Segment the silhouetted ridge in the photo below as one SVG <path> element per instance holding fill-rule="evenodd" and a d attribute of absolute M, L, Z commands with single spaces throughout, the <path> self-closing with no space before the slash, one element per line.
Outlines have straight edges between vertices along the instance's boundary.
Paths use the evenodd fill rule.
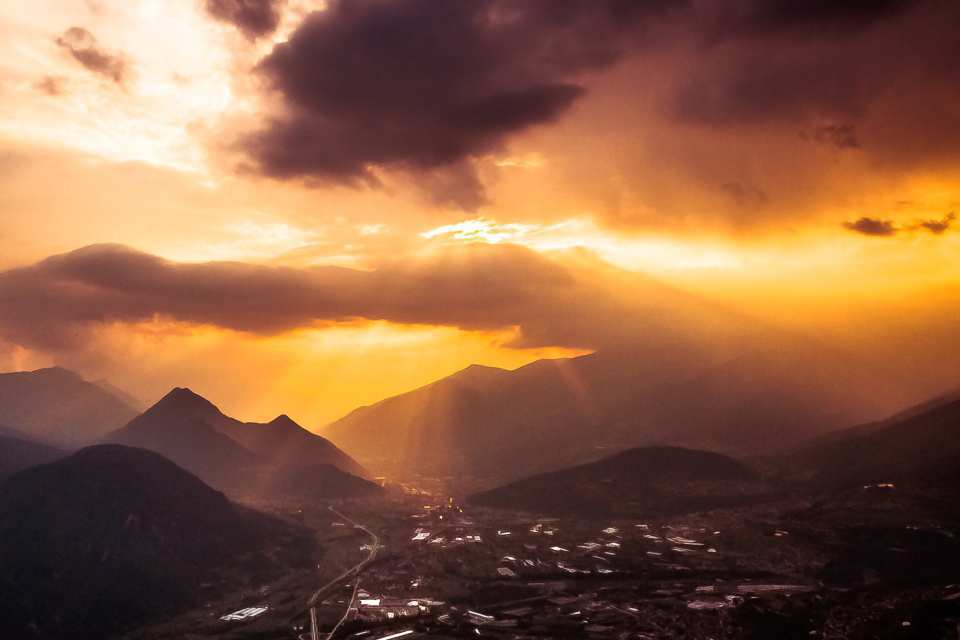
<path fill-rule="evenodd" d="M 84 379 L 78 373 L 60 366 L 55 366 L 38 369 L 31 372 L 40 378 L 45 378 L 51 380 L 82 381 Z"/>
<path fill-rule="evenodd" d="M 897 395 L 879 376 L 865 377 L 863 367 L 808 341 L 766 334 L 733 338 L 723 350 L 672 341 L 605 351 L 577 357 L 537 361 L 511 371 L 473 365 L 438 381 L 353 411 L 322 432 L 368 465 L 398 476 L 409 472 L 463 478 L 475 486 L 500 484 L 530 474 L 596 460 L 599 451 L 617 451 L 632 447 L 664 444 L 748 455 L 773 452 L 818 434 L 888 411 Z M 836 380 L 850 380 L 868 378 L 863 384 L 837 385 Z"/>
<path fill-rule="evenodd" d="M 494 489 L 471 496 L 468 501 L 481 505 L 536 512 L 582 515 L 648 515 L 701 510 L 737 505 L 766 498 L 772 491 L 751 468 L 733 459 L 717 453 L 674 447 L 645 447 L 628 450 L 592 463 L 534 476 Z"/>
<path fill-rule="evenodd" d="M 183 411 L 198 412 L 204 414 L 213 415 L 220 412 L 216 406 L 205 398 L 185 387 L 175 387 L 164 396 L 147 411 Z"/>
<path fill-rule="evenodd" d="M 11 425 L 32 439 L 59 447 L 71 449 L 94 443 L 111 431 L 123 425 L 136 415 L 136 410 L 110 390 L 85 380 L 79 374 L 61 367 L 53 367 L 27 372 L 0 373 L 0 423 Z"/>
<path fill-rule="evenodd" d="M 15 430 L 0 426 L 0 481 L 6 477 L 27 468 L 51 462 L 67 455 L 65 451 L 34 441 L 25 435 Z"/>
<path fill-rule="evenodd" d="M 358 498 L 377 495 L 383 491 L 380 485 L 347 473 L 330 464 L 317 464 L 290 467 L 281 471 L 265 473 L 259 487 L 264 493 L 272 495 L 289 495 L 308 499 L 325 500 L 332 497 L 343 498 Z"/>
<path fill-rule="evenodd" d="M 730 457 L 717 453 L 678 447 L 667 447 L 658 446 L 631 449 L 610 456 L 584 467 L 592 472 L 602 470 L 613 478 L 628 478 L 638 480 L 701 481 L 755 481 L 759 479 L 757 472 Z"/>
<path fill-rule="evenodd" d="M 232 485 L 235 477 L 256 464 L 256 456 L 240 444 L 217 431 L 211 423 L 212 419 L 221 414 L 213 404 L 188 389 L 176 387 L 143 413 L 132 420 L 124 427 L 110 434 L 105 438 L 106 442 L 149 449 L 169 458 L 192 473 L 197 474 L 206 481 L 220 487 Z"/>
<path fill-rule="evenodd" d="M 317 468 L 316 486 L 351 487 L 349 481 L 337 482 L 330 480 L 332 473 L 322 467 L 329 464 L 341 473 L 365 478 L 367 472 L 347 455 L 325 439 L 304 429 L 284 413 L 268 423 L 245 423 L 225 415 L 211 402 L 187 388 L 178 387 L 173 389 L 146 411 L 121 429 L 109 435 L 106 441 L 145 448 L 161 453 L 211 484 L 232 494 L 265 494 L 282 488 L 299 487 L 308 488 L 308 483 L 301 481 L 307 472 L 300 467 Z M 297 473 L 297 481 L 284 482 L 283 476 Z M 312 487 L 308 492 L 313 500 L 321 496 Z M 331 493 L 328 498 L 345 497 Z"/>
<path fill-rule="evenodd" d="M 5 425 L 0 424 L 0 437 L 14 438 L 18 439 L 27 440 L 32 440 L 29 436 L 23 432 Z"/>
<path fill-rule="evenodd" d="M 944 396 L 901 412 L 884 421 L 858 426 L 832 434 L 799 450 L 784 459 L 784 465 L 789 465 L 800 478 L 813 480 L 822 484 L 838 486 L 897 481 L 920 483 L 948 483 L 960 480 L 960 400 L 952 396 Z"/>
<path fill-rule="evenodd" d="M 39 637 L 100 638 L 112 631 L 193 604 L 199 596 L 198 587 L 214 569 L 239 554 L 255 550 L 288 528 L 275 520 L 231 504 L 224 496 L 155 452 L 115 445 L 102 445 L 85 449 L 60 461 L 22 471 L 0 486 L 0 577 L 4 597 L 0 601 L 0 629 L 5 637 L 30 638 L 29 626 L 37 624 Z"/>
<path fill-rule="evenodd" d="M 260 456 L 269 464 L 282 469 L 296 467 L 329 464 L 347 473 L 363 478 L 369 477 L 367 471 L 349 456 L 328 440 L 305 429 L 284 413 L 268 423 L 244 423 L 225 416 L 213 422 L 215 428 Z"/>

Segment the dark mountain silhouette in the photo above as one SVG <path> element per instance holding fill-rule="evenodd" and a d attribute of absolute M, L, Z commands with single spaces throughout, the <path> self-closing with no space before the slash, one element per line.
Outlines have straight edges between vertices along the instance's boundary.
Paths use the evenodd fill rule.
<path fill-rule="evenodd" d="M 0 487 L 0 632 L 7 638 L 102 638 L 117 630 L 195 603 L 201 582 L 208 580 L 215 569 L 284 535 L 298 535 L 292 528 L 264 515 L 233 505 L 222 495 L 157 453 L 114 445 L 89 447 L 57 462 L 25 470 L 7 479 Z"/>
<path fill-rule="evenodd" d="M 256 453 L 271 464 L 279 466 L 297 466 L 327 464 L 358 477 L 367 477 L 367 471 L 349 456 L 339 449 L 328 440 L 305 429 L 284 414 L 265 424 L 259 423 L 241 422 L 220 414 L 222 418 L 214 418 L 211 423 L 218 431 L 240 443 L 247 449 Z"/>
<path fill-rule="evenodd" d="M 906 481 L 913 483 L 956 484 L 960 479 L 960 397 L 950 394 L 908 409 L 882 421 L 858 426 L 837 432 L 808 444 L 784 458 L 783 465 L 794 478 L 834 486 Z"/>
<path fill-rule="evenodd" d="M 325 439 L 309 432 L 284 415 L 266 424 L 240 422 L 224 414 L 208 400 L 186 388 L 175 388 L 153 406 L 125 426 L 104 438 L 108 442 L 145 448 L 162 454 L 215 486 L 231 493 L 272 494 L 299 488 L 299 495 L 320 496 L 319 487 L 325 487 L 332 492 L 341 489 L 348 495 L 363 493 L 361 486 L 378 492 L 379 487 L 359 478 L 367 474 L 362 467 Z M 315 478 L 312 488 L 307 480 L 312 472 Z M 337 492 L 326 497 L 345 497 Z"/>
<path fill-rule="evenodd" d="M 592 463 L 534 476 L 494 489 L 471 496 L 468 501 L 479 505 L 525 511 L 586 516 L 609 515 L 650 515 L 686 512 L 741 504 L 768 497 L 772 492 L 753 470 L 738 461 L 720 454 L 676 447 L 642 447 L 625 451 Z"/>
<path fill-rule="evenodd" d="M 286 467 L 271 467 L 264 470 L 257 485 L 263 494 L 277 496 L 296 496 L 304 499 L 321 500 L 332 498 L 359 498 L 378 495 L 382 492 L 382 488 L 373 482 L 344 472 L 331 464 L 315 464 Z"/>
<path fill-rule="evenodd" d="M 576 358 L 538 361 L 513 371 L 474 366 L 416 390 L 358 409 L 330 425 L 323 433 L 367 464 L 395 472 L 416 471 L 437 475 L 468 475 L 500 482 L 585 461 L 632 446 L 662 444 L 704 448 L 742 455 L 773 450 L 869 416 L 884 413 L 892 396 L 883 379 L 840 388 L 835 380 L 865 376 L 852 370 L 856 365 L 806 343 L 781 342 L 778 346 L 750 347 L 732 356 L 725 351 L 678 344 L 600 352 Z"/>
<path fill-rule="evenodd" d="M 27 468 L 51 462 L 67 455 L 65 451 L 34 441 L 25 435 L 17 431 L 0 425 L 0 481 L 6 477 Z"/>
<path fill-rule="evenodd" d="M 15 438 L 25 440 L 31 440 L 30 436 L 20 431 L 10 427 L 0 424 L 0 437 Z"/>
<path fill-rule="evenodd" d="M 33 439 L 64 448 L 76 448 L 97 442 L 102 436 L 123 425 L 136 415 L 137 411 L 121 398 L 101 386 L 87 381 L 74 372 L 58 367 L 33 371 L 0 374 L 0 423 L 10 425 Z"/>
<path fill-rule="evenodd" d="M 257 463 L 257 456 L 235 441 L 216 430 L 204 416 L 204 412 L 216 409 L 205 400 L 187 389 L 175 388 L 154 405 L 120 429 L 106 436 L 105 442 L 147 449 L 161 454 L 185 469 L 214 485 L 222 488 L 244 474 L 249 474 Z"/>

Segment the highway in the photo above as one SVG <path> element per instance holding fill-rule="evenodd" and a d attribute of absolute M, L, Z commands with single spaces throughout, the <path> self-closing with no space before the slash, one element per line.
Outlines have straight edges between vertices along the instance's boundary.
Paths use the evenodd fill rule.
<path fill-rule="evenodd" d="M 325 593 L 338 585 L 342 585 L 344 580 L 359 574 L 368 564 L 374 560 L 380 547 L 379 538 L 375 533 L 365 526 L 354 521 L 331 506 L 328 508 L 340 518 L 352 525 L 355 529 L 359 529 L 367 533 L 372 539 L 371 548 L 366 558 L 316 590 L 308 601 L 308 607 L 310 611 L 311 625 L 310 640 L 321 640 L 321 635 L 317 628 L 316 613 L 315 608 L 317 603 Z M 355 586 L 353 595 L 347 606 L 347 611 L 325 640 L 329 640 L 335 632 L 346 619 L 353 604 L 359 582 Z"/>

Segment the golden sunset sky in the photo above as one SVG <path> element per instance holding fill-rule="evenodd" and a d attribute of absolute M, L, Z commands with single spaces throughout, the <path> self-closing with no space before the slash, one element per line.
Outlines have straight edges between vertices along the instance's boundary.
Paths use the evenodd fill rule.
<path fill-rule="evenodd" d="M 150 404 L 173 386 L 189 386 L 240 419 L 267 419 L 284 412 L 315 429 L 357 407 L 438 379 L 473 363 L 513 368 L 539 358 L 580 354 L 644 338 L 640 322 L 685 299 L 822 341 L 865 362 L 901 370 L 920 395 L 957 387 L 960 380 L 960 224 L 952 215 L 960 210 L 960 5 L 950 0 L 798 3 L 768 0 L 619 2 L 361 0 L 350 2 L 202 0 L 39 0 L 0 7 L 0 371 L 61 364 L 93 380 L 105 378 Z"/>

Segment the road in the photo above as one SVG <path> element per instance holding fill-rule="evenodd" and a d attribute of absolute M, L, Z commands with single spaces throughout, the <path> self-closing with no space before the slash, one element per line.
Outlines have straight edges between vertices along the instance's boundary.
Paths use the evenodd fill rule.
<path fill-rule="evenodd" d="M 325 593 L 338 585 L 342 585 L 343 581 L 361 572 L 368 564 L 374 560 L 380 548 L 379 538 L 375 533 L 365 526 L 356 522 L 330 505 L 329 509 L 340 518 L 352 525 L 355 529 L 359 529 L 367 533 L 372 539 L 370 551 L 366 558 L 327 583 L 314 592 L 308 602 L 311 619 L 311 640 L 321 640 L 321 635 L 317 629 L 316 614 L 315 608 L 316 604 Z M 334 632 L 345 620 L 353 603 L 352 596 L 344 616 L 334 628 Z M 357 590 L 358 582 L 354 589 L 354 598 Z M 327 636 L 328 640 L 333 632 Z"/>
<path fill-rule="evenodd" d="M 327 639 L 329 640 L 333 639 L 336 633 L 339 629 L 347 620 L 354 605 L 359 588 L 360 582 L 359 576 L 357 576 L 351 597 L 347 604 L 344 614 L 333 628 L 327 635 Z"/>

